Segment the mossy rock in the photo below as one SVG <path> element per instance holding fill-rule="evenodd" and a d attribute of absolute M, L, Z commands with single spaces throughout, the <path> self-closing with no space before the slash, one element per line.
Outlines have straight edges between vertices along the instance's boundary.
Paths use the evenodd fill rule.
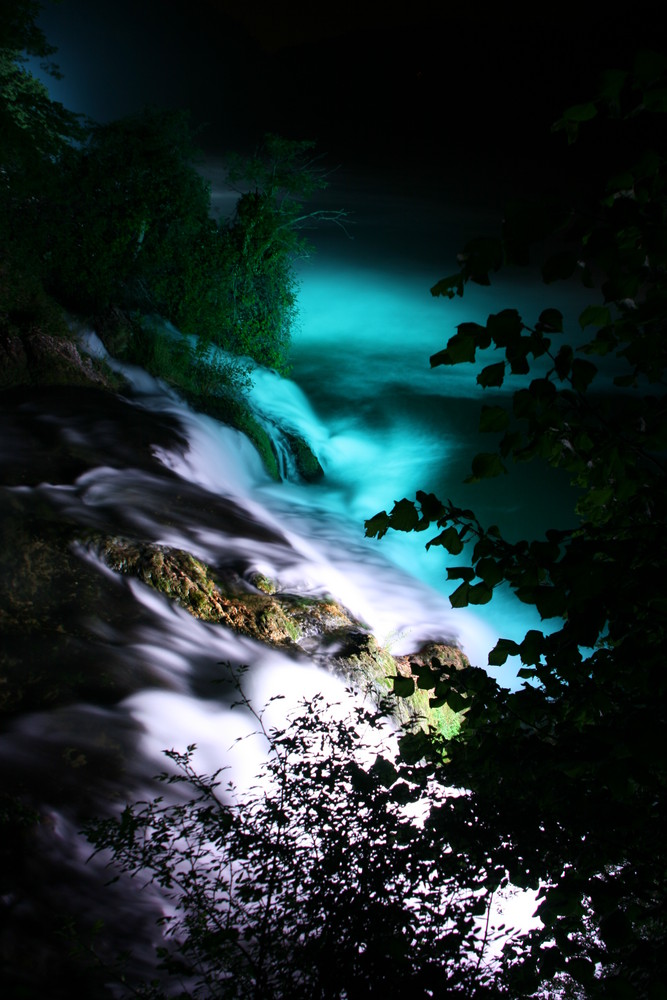
<path fill-rule="evenodd" d="M 118 358 L 144 366 L 152 374 L 163 379 L 180 393 L 192 408 L 213 417 L 245 434 L 257 450 L 268 474 L 275 481 L 281 481 L 279 456 L 271 436 L 255 415 L 238 384 L 227 385 L 223 382 L 213 389 L 195 376 L 199 366 L 193 360 L 186 342 L 162 342 L 163 348 L 169 343 L 166 364 L 164 356 L 159 364 L 146 346 L 156 334 L 143 326 L 147 321 L 140 316 L 127 314 L 118 309 L 110 309 L 94 319 L 94 326 L 109 353 Z M 284 439 L 292 455 L 297 475 L 306 482 L 317 482 L 324 474 L 321 464 L 305 439 L 296 433 L 284 433 Z M 184 359 L 190 358 L 190 363 L 182 364 Z"/>
<path fill-rule="evenodd" d="M 307 482 L 316 482 L 322 479 L 324 475 L 323 469 L 317 457 L 303 437 L 293 433 L 286 433 L 285 438 L 295 462 L 297 472 L 302 479 Z"/>
<path fill-rule="evenodd" d="M 413 653 L 397 657 L 379 644 L 375 636 L 363 629 L 352 628 L 329 634 L 328 639 L 332 644 L 333 658 L 337 668 L 357 686 L 375 695 L 376 699 L 389 705 L 392 714 L 400 724 L 407 728 L 435 729 L 448 737 L 458 730 L 460 719 L 448 706 L 432 707 L 430 701 L 433 691 L 419 689 L 419 667 L 430 665 L 434 659 L 459 669 L 469 664 L 462 650 L 449 644 L 429 642 Z M 402 677 L 413 681 L 414 692 L 406 697 L 393 695 L 393 677 Z"/>
<path fill-rule="evenodd" d="M 122 573 L 134 576 L 176 602 L 199 620 L 223 625 L 239 633 L 274 646 L 291 646 L 300 638 L 300 631 L 297 624 L 292 622 L 276 598 L 259 592 L 232 592 L 229 583 L 214 575 L 209 567 L 184 550 L 170 548 L 147 542 L 117 537 L 97 538 L 94 544 L 96 550 L 110 568 Z"/>
<path fill-rule="evenodd" d="M 435 728 L 449 736 L 458 727 L 458 717 L 445 706 L 434 708 L 429 703 L 432 692 L 418 688 L 419 670 L 435 661 L 459 669 L 467 665 L 465 655 L 454 645 L 429 642 L 411 655 L 395 656 L 378 642 L 375 636 L 334 600 L 328 597 L 312 597 L 280 592 L 278 583 L 258 574 L 251 575 L 247 582 L 234 573 L 216 572 L 186 551 L 126 538 L 99 536 L 91 544 L 109 567 L 120 573 L 132 575 L 179 604 L 195 617 L 203 621 L 219 624 L 270 646 L 308 653 L 314 661 L 348 679 L 354 686 L 371 694 L 378 703 L 388 703 L 397 722 L 409 728 Z M 414 693 L 408 698 L 394 696 L 392 677 L 410 678 L 414 683 Z"/>
<path fill-rule="evenodd" d="M 426 668 L 436 673 L 442 669 L 449 671 L 462 669 L 469 666 L 469 661 L 461 649 L 449 643 L 427 642 L 416 652 L 395 658 L 397 674 L 414 681 L 415 689 L 409 700 L 416 718 L 423 720 L 423 728 L 433 728 L 447 737 L 454 735 L 460 727 L 461 717 L 446 704 L 434 708 L 430 703 L 434 693 L 433 689 L 423 689 L 418 686 L 420 671 Z"/>

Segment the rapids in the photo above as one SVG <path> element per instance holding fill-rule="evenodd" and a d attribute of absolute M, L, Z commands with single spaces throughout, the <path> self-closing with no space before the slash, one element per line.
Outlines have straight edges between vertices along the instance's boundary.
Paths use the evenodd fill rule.
<path fill-rule="evenodd" d="M 379 542 L 364 538 L 363 520 L 421 487 L 476 509 L 483 521 L 499 523 L 510 536 L 562 524 L 563 482 L 534 488 L 524 474 L 477 487 L 460 487 L 473 453 L 484 444 L 477 433 L 474 374 L 428 369 L 428 355 L 439 349 L 455 323 L 504 307 L 485 290 L 465 306 L 432 300 L 427 289 L 441 274 L 424 266 L 429 247 L 409 245 L 414 222 L 395 213 L 392 249 L 385 246 L 376 222 L 384 201 L 362 235 L 348 246 L 325 244 L 325 253 L 301 268 L 300 322 L 292 350 L 292 381 L 262 369 L 253 371 L 252 406 L 268 426 L 297 431 L 308 440 L 326 472 L 321 483 L 271 482 L 251 444 L 239 433 L 191 410 L 174 392 L 137 369 L 123 369 L 132 389 L 126 399 L 89 389 L 25 389 L 6 394 L 0 408 L 4 547 L 15 559 L 0 559 L 7 629 L 6 661 L 28 690 L 22 709 L 0 732 L 5 794 L 21 794 L 41 815 L 20 878 L 8 877 L 3 891 L 11 938 L 44 941 L 35 965 L 52 969 L 53 996 L 68 995 L 65 967 L 53 917 L 77 909 L 113 928 L 117 945 L 129 943 L 150 968 L 153 918 L 162 904 L 150 893 L 129 900 L 119 887 L 103 891 L 101 861 L 83 864 L 90 850 L 77 832 L 84 818 L 153 791 L 152 776 L 165 767 L 163 750 L 198 744 L 197 766 L 210 771 L 232 761 L 237 781 L 251 780 L 264 751 L 262 741 L 242 741 L 243 752 L 231 750 L 254 726 L 231 706 L 236 692 L 224 681 L 226 664 L 250 666 L 245 690 L 257 706 L 282 693 L 288 706 L 320 690 L 332 701 L 348 698 L 343 681 L 302 654 L 289 655 L 195 618 L 140 582 L 111 572 L 84 543 L 89 532 L 125 535 L 184 549 L 215 568 L 232 568 L 243 578 L 261 572 L 286 592 L 335 597 L 393 653 L 413 651 L 426 639 L 455 640 L 481 666 L 499 635 L 517 639 L 537 624 L 530 610 L 502 593 L 485 609 L 451 611 L 443 556 L 425 552 L 423 536 L 392 535 Z M 47 551 L 58 555 L 49 591 L 35 592 L 32 571 Z M 30 685 L 48 686 L 52 675 L 56 708 L 30 710 Z M 11 628 L 12 608 L 32 608 L 39 627 L 18 633 Z M 99 354 L 104 350 L 92 331 L 84 337 L 87 350 Z M 73 702 L 62 695 L 70 681 L 79 695 Z M 501 677 L 511 683 L 512 663 Z"/>

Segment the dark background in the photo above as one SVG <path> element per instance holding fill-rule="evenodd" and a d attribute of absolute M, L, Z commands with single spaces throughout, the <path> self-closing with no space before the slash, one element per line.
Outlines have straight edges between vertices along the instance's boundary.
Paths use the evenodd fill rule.
<path fill-rule="evenodd" d="M 148 104 L 190 109 L 201 147 L 215 158 L 232 149 L 250 150 L 266 131 L 315 140 L 330 162 L 384 173 L 402 181 L 406 191 L 423 183 L 456 190 L 468 204 L 494 204 L 511 194 L 561 181 L 566 143 L 562 135 L 552 135 L 549 127 L 567 105 L 587 100 L 594 92 L 599 69 L 628 65 L 636 48 L 661 44 L 656 15 L 636 3 L 626 9 L 569 3 L 537 4 L 532 8 L 483 3 L 451 4 L 417 0 L 407 3 L 287 3 L 217 0 L 65 0 L 47 5 L 40 22 L 57 53 L 65 81 L 51 86 L 52 93 L 68 106 L 103 120 L 121 116 Z"/>

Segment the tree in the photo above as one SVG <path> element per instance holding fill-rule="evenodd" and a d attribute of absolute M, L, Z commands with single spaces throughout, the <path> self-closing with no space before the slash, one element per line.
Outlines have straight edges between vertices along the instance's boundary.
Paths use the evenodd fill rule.
<path fill-rule="evenodd" d="M 195 151 L 186 114 L 146 109 L 140 113 L 103 125 L 90 124 L 85 142 L 63 152 L 59 162 L 59 183 L 41 209 L 48 223 L 39 225 L 46 283 L 62 299 L 77 310 L 95 314 L 111 304 L 157 310 L 151 287 L 159 280 L 168 280 L 184 251 L 208 224 L 209 198 L 208 186 L 194 168 Z"/>
<path fill-rule="evenodd" d="M 57 155 L 66 143 L 81 134 L 80 117 L 49 98 L 47 88 L 28 71 L 25 65 L 29 56 L 40 58 L 44 69 L 56 77 L 60 76 L 57 66 L 47 60 L 55 51 L 35 22 L 42 5 L 34 0 L 15 0 L 0 11 L 0 134 L 2 145 L 2 174 L 6 178 L 8 173 L 19 176 L 47 159 Z"/>
<path fill-rule="evenodd" d="M 520 643 L 501 638 L 489 655 L 489 666 L 502 665 L 511 654 L 520 656 L 519 690 L 503 689 L 480 668 L 455 671 L 434 664 L 435 697 L 466 713 L 460 733 L 447 744 L 442 780 L 467 792 L 447 802 L 441 828 L 447 844 L 478 868 L 486 855 L 512 884 L 540 889 L 542 929 L 505 948 L 504 982 L 513 997 L 544 996 L 559 986 L 577 996 L 631 998 L 664 996 L 667 865 L 665 845 L 667 763 L 663 743 L 666 708 L 664 653 L 666 643 L 665 548 L 667 412 L 664 389 L 667 352 L 667 183 L 665 177 L 666 60 L 646 52 L 637 58 L 632 72 L 607 72 L 593 101 L 568 108 L 555 128 L 566 132 L 574 153 L 583 147 L 583 182 L 568 203 L 556 198 L 508 208 L 500 238 L 471 240 L 459 257 L 460 269 L 433 286 L 433 296 L 460 297 L 469 281 L 490 284 L 490 274 L 506 264 L 527 264 L 541 247 L 543 281 L 578 280 L 601 298 L 584 309 L 569 344 L 556 345 L 566 332 L 562 311 L 550 306 L 531 324 L 512 308 L 490 316 L 485 324 L 464 322 L 431 359 L 431 366 L 476 363 L 477 350 L 498 352 L 477 374 L 478 385 L 494 399 L 481 409 L 480 430 L 500 434 L 498 448 L 474 457 L 469 482 L 506 473 L 507 461 L 535 461 L 567 470 L 579 492 L 574 529 L 547 531 L 545 539 L 508 544 L 495 526 L 484 527 L 471 512 L 423 491 L 366 521 L 367 534 L 380 537 L 388 530 L 437 531 L 428 543 L 453 555 L 470 554 L 470 564 L 447 568 L 456 588 L 450 598 L 453 607 L 484 604 L 503 582 L 557 626 L 551 634 L 531 629 Z"/>
<path fill-rule="evenodd" d="M 36 205 L 49 193 L 55 181 L 57 160 L 67 146 L 83 136 L 83 127 L 80 117 L 49 98 L 47 89 L 26 67 L 28 56 L 42 59 L 42 67 L 54 76 L 59 76 L 58 67 L 47 61 L 54 51 L 35 22 L 41 5 L 33 0 L 17 0 L 0 8 L 0 315 L 3 325 L 13 326 L 13 317 L 26 322 L 37 317 L 42 322 L 47 314 L 54 329 L 65 325 L 54 316 L 59 310 L 45 296 L 41 283 L 40 263 L 32 241 Z"/>
<path fill-rule="evenodd" d="M 242 189 L 232 223 L 225 235 L 229 251 L 228 264 L 231 281 L 231 319 L 227 335 L 232 337 L 233 350 L 258 356 L 256 344 L 266 343 L 264 363 L 282 368 L 296 309 L 296 281 L 293 268 L 295 260 L 309 256 L 313 248 L 301 233 L 323 222 L 333 222 L 345 229 L 346 211 L 322 209 L 305 210 L 302 202 L 327 187 L 326 174 L 313 154 L 314 142 L 307 140 L 295 141 L 267 133 L 259 150 L 250 158 L 231 155 L 228 165 L 228 180 Z"/>

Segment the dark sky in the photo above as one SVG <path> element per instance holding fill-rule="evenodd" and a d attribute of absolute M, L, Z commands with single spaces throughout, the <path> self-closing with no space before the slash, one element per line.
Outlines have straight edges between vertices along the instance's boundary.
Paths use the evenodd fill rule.
<path fill-rule="evenodd" d="M 47 0 L 41 26 L 58 49 L 57 59 L 66 78 L 56 93 L 66 105 L 103 119 L 128 113 L 148 103 L 191 108 L 194 123 L 204 125 L 200 141 L 211 154 L 251 146 L 268 130 L 296 138 L 313 138 L 332 161 L 353 162 L 415 177 L 457 179 L 477 198 L 511 182 L 519 187 L 538 173 L 558 177 L 558 154 L 548 127 L 567 104 L 586 99 L 594 88 L 597 69 L 626 62 L 635 47 L 655 39 L 657 28 L 651 16 L 641 16 L 637 6 L 622 16 L 587 2 L 538 3 L 531 10 L 508 4 L 434 2 L 429 0 L 377 4 L 351 0 L 336 3 L 209 0 L 66 0 L 54 6 Z"/>

